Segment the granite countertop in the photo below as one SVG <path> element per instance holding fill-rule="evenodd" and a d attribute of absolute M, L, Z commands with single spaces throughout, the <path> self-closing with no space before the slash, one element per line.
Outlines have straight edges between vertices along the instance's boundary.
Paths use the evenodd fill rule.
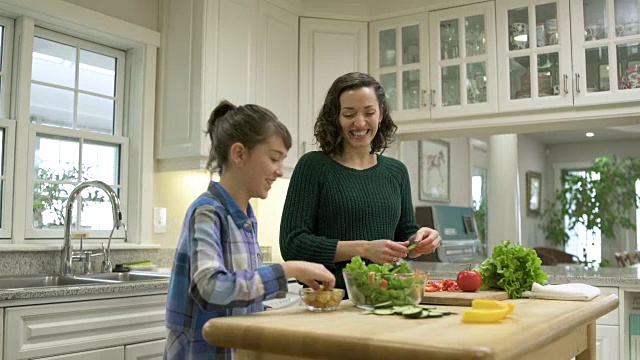
<path fill-rule="evenodd" d="M 3 301 L 27 299 L 37 299 L 69 296 L 90 295 L 98 295 L 102 294 L 107 295 L 115 293 L 121 294 L 124 292 L 135 292 L 155 290 L 167 292 L 169 283 L 169 279 L 161 279 L 157 280 L 132 281 L 117 283 L 106 283 L 87 284 L 68 286 L 56 286 L 36 287 L 5 290 L 0 290 L 0 308 L 3 307 Z"/>
<path fill-rule="evenodd" d="M 549 276 L 548 283 L 584 283 L 592 285 L 628 287 L 640 286 L 640 268 L 631 267 L 623 268 L 600 268 L 598 269 L 588 268 L 578 265 L 560 265 L 556 266 L 542 266 L 542 268 Z M 462 269 L 461 264 L 442 263 L 434 262 L 411 262 L 413 267 L 427 273 L 432 278 L 438 279 L 443 278 L 455 278 L 458 272 Z M 472 268 L 478 265 L 479 264 L 472 264 Z"/>

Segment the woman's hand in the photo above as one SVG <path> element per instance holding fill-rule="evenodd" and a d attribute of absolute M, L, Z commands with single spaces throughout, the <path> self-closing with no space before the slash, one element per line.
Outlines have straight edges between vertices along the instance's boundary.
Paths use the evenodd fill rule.
<path fill-rule="evenodd" d="M 395 242 L 390 240 L 383 239 L 379 240 L 370 241 L 366 244 L 364 257 L 375 263 L 380 264 L 390 263 L 395 264 L 401 259 L 407 256 L 407 249 L 408 241 L 402 242 Z"/>
<path fill-rule="evenodd" d="M 411 251 L 409 253 L 409 257 L 413 258 L 421 255 L 433 253 L 437 248 L 441 242 L 441 238 L 438 231 L 427 227 L 421 227 L 416 233 L 413 237 L 414 237 L 416 243 L 416 247 Z"/>
<path fill-rule="evenodd" d="M 324 265 L 303 261 L 288 261 L 281 264 L 287 278 L 293 277 L 315 290 L 320 288 L 318 281 L 322 282 L 323 288 L 326 290 L 331 290 L 335 285 L 335 277 Z"/>

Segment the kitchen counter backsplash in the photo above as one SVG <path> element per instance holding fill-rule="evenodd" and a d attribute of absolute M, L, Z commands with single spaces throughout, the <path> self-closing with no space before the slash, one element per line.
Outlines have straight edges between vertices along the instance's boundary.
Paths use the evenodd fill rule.
<path fill-rule="evenodd" d="M 58 273 L 60 269 L 60 250 L 54 251 L 0 251 L 0 276 L 15 275 L 46 274 L 51 274 Z M 150 261 L 157 268 L 171 268 L 174 259 L 175 249 L 171 248 L 161 248 L 157 249 L 115 249 L 111 250 L 112 265 L 137 262 Z M 100 272 L 102 259 L 101 257 L 96 257 L 92 264 L 94 272 Z M 74 262 L 74 274 L 82 274 L 82 263 L 78 262 Z"/>

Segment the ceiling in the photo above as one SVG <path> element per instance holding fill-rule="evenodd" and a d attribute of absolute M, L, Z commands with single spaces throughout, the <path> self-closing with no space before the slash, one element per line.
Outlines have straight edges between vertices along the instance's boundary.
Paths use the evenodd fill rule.
<path fill-rule="evenodd" d="M 630 140 L 636 139 L 640 142 L 640 125 L 632 125 L 630 126 L 623 126 L 606 128 L 584 129 L 549 132 L 539 132 L 525 134 L 529 137 L 543 144 L 552 145 L 550 144 L 573 143 L 582 143 L 586 141 L 590 141 L 594 142 L 605 141 Z M 589 131 L 593 132 L 594 136 L 588 139 L 584 134 Z"/>

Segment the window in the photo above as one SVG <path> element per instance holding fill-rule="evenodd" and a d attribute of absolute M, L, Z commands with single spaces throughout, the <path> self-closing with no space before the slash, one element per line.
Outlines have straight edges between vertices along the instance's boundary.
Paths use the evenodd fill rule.
<path fill-rule="evenodd" d="M 11 222 L 12 216 L 11 211 L 12 207 L 11 205 L 13 192 L 12 188 L 13 178 L 13 155 L 14 133 L 15 121 L 8 120 L 9 116 L 10 105 L 11 73 L 12 69 L 11 65 L 13 37 L 13 20 L 0 17 L 0 242 L 7 241 L 1 239 L 10 239 L 12 226 Z"/>
<path fill-rule="evenodd" d="M 79 183 L 89 180 L 100 180 L 111 186 L 118 195 L 122 203 L 126 204 L 126 177 L 128 140 L 123 134 L 125 52 L 36 27 L 33 43 L 29 118 L 31 123 L 29 127 L 30 171 L 29 180 L 32 204 L 28 208 L 26 238 L 41 238 L 60 237 L 65 219 L 65 203 L 70 192 Z M 99 189 L 89 188 L 83 191 L 73 206 L 72 229 L 91 230 L 91 237 L 107 237 L 113 226 L 111 205 L 105 193 Z M 121 210 L 125 216 L 125 206 Z"/>
<path fill-rule="evenodd" d="M 573 231 L 566 229 L 569 236 L 569 240 L 565 248 L 566 253 L 575 254 L 582 261 L 591 261 L 595 260 L 599 264 L 602 260 L 601 234 L 600 231 L 597 227 L 592 231 L 587 230 L 583 224 L 577 223 Z M 583 169 L 581 170 L 562 170 L 566 173 L 586 177 L 588 173 Z M 590 175 L 592 178 L 599 179 L 599 173 L 592 173 Z M 566 219 L 564 224 L 568 224 L 568 219 Z"/>

